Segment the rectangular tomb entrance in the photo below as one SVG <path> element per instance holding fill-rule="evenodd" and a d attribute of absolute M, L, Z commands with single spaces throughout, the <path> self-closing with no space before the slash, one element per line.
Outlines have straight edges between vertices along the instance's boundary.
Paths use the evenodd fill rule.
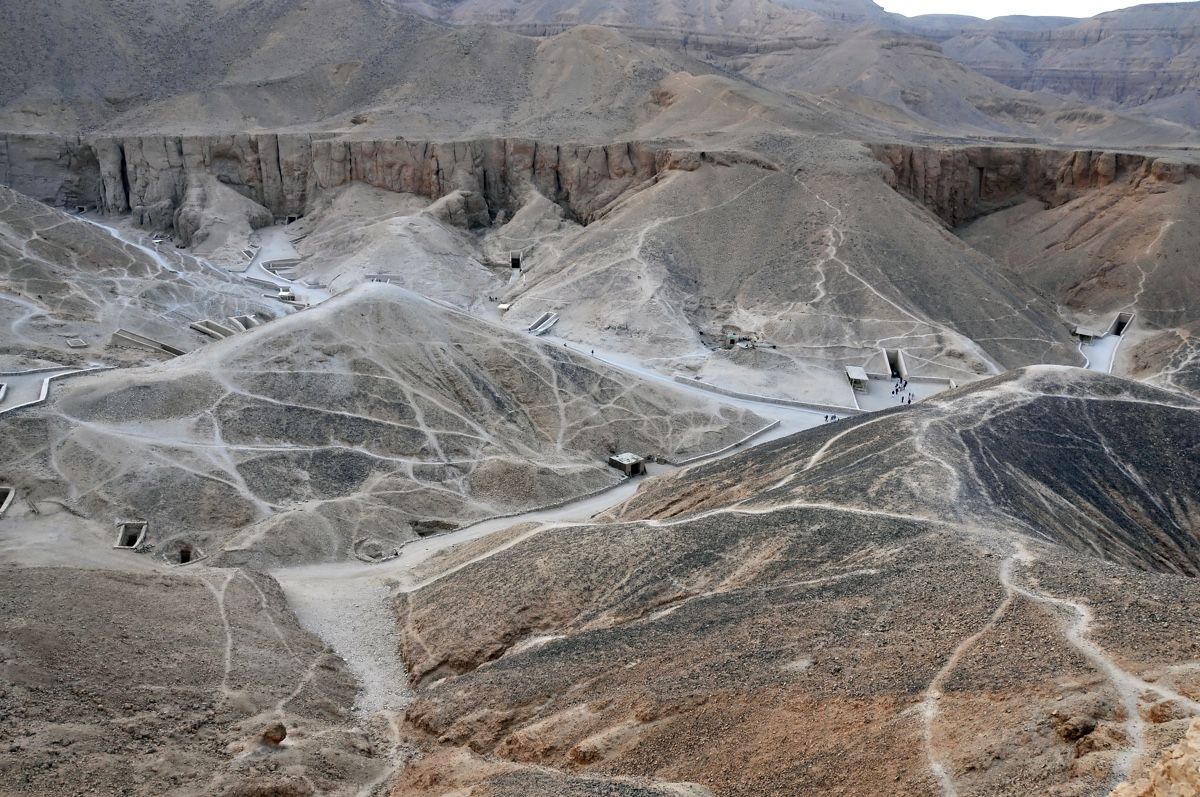
<path fill-rule="evenodd" d="M 118 536 L 114 548 L 135 550 L 141 546 L 144 540 L 148 524 L 144 521 L 123 521 L 118 523 Z"/>
<path fill-rule="evenodd" d="M 908 374 L 902 351 L 898 349 L 884 349 L 884 352 L 891 378 L 907 378 Z"/>

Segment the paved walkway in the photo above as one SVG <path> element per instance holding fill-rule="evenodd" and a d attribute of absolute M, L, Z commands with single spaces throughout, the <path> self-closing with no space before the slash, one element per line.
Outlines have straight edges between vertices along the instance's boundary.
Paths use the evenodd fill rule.
<path fill-rule="evenodd" d="M 910 381 L 905 389 L 899 394 L 893 396 L 892 391 L 898 384 L 898 379 L 869 379 L 868 384 L 868 392 L 855 393 L 855 397 L 861 409 L 868 412 L 890 409 L 901 405 L 901 399 L 912 393 L 914 403 L 938 394 L 948 389 L 946 383 L 935 383 Z"/>
<path fill-rule="evenodd" d="M 269 282 L 276 286 L 290 288 L 296 295 L 298 300 L 314 305 L 324 301 L 333 294 L 326 288 L 311 288 L 299 280 L 293 281 L 277 275 L 265 268 L 264 264 L 274 261 L 300 258 L 299 254 L 291 243 L 284 226 L 273 226 L 259 229 L 261 246 L 249 264 L 240 272 L 229 268 L 232 273 L 239 273 L 244 277 L 251 277 Z"/>
<path fill-rule="evenodd" d="M 1095 338 L 1089 343 L 1081 342 L 1079 348 L 1081 352 L 1087 359 L 1087 369 L 1110 374 L 1117 349 L 1122 339 L 1121 336 L 1111 334 L 1100 338 Z"/>
<path fill-rule="evenodd" d="M 67 374 L 83 372 L 90 369 L 68 368 L 61 368 L 48 371 L 41 370 L 11 374 L 0 374 L 0 382 L 7 386 L 3 397 L 0 401 L 0 413 L 38 402 L 42 397 L 42 391 L 48 379 Z"/>

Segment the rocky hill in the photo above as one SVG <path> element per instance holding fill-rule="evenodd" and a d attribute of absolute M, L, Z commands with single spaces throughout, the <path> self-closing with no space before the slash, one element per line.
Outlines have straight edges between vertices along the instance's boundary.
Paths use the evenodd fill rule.
<path fill-rule="evenodd" d="M 1194 722 L 1185 737 L 1178 745 L 1165 751 L 1159 761 L 1148 775 L 1133 782 L 1124 784 L 1113 792 L 1113 797 L 1165 797 L 1173 793 L 1200 788 L 1200 722 Z"/>
<path fill-rule="evenodd" d="M 483 0 L 451 4 L 319 1 L 298 6 L 281 1 L 199 4 L 187 14 L 170 15 L 139 0 L 94 7 L 85 0 L 52 0 L 33 14 L 0 19 L 9 59 L 0 93 L 0 128 L 10 131 L 58 133 L 101 128 L 118 135 L 152 132 L 173 135 L 254 131 L 372 130 L 437 140 L 497 134 L 496 120 L 505 120 L 504 135 L 549 136 L 594 141 L 628 128 L 647 92 L 669 74 L 725 72 L 780 91 L 828 94 L 848 120 L 862 113 L 894 130 L 952 135 L 1042 137 L 1111 144 L 1134 137 L 1179 143 L 1195 141 L 1181 99 L 1191 87 L 1184 80 L 1115 99 L 1118 105 L 1163 102 L 1132 118 L 1107 110 L 1105 124 L 1073 125 L 1056 119 L 1061 113 L 1082 112 L 1083 104 L 1015 90 L 994 80 L 962 47 L 957 49 L 940 26 L 929 33 L 866 2 L 857 4 L 749 2 L 741 5 L 667 4 L 560 7 L 531 3 L 497 4 Z M 147 40 L 134 43 L 120 32 L 129 20 L 138 20 Z M 1158 67 L 1124 62 L 1122 75 Z M 1145 39 L 1147 34 L 1131 22 L 1131 32 L 1114 35 Z M 326 37 L 329 18 L 338 19 L 337 37 Z M 946 54 L 923 36 L 946 40 Z M 1161 110 L 1177 124 L 1152 118 Z M 79 25 L 78 19 L 99 18 L 97 25 Z"/>
<path fill-rule="evenodd" d="M 1200 549 L 1196 526 L 1194 445 L 1173 447 L 1184 458 L 1157 456 L 1180 427 L 1195 427 L 1195 403 L 1077 370 L 1045 369 L 1004 377 L 923 407 L 840 424 L 774 443 L 750 454 L 654 480 L 612 516 L 590 524 L 527 535 L 515 545 L 473 551 L 473 566 L 453 569 L 397 604 L 417 697 L 407 713 L 428 750 L 426 760 L 408 769 L 392 794 L 423 795 L 453 787 L 503 795 L 514 779 L 540 777 L 569 792 L 580 779 L 630 793 L 719 793 L 1096 794 L 1153 762 L 1159 750 L 1178 739 L 1197 710 L 1195 601 Z"/>
<path fill-rule="evenodd" d="M 74 365 L 102 359 L 111 364 L 158 360 L 144 349 L 112 347 L 112 334 L 123 328 L 187 351 L 203 346 L 210 339 L 188 327 L 195 320 L 251 315 L 265 322 L 284 311 L 278 304 L 267 304 L 260 290 L 211 266 L 167 250 L 160 251 L 149 240 L 142 247 L 129 244 L 98 223 L 67 214 L 0 185 L 0 297 L 0 318 L 7 322 L 9 333 L 0 340 L 0 355 L 8 366 L 36 367 L 51 362 Z M 84 345 L 72 350 L 66 340 L 79 339 Z"/>
<path fill-rule="evenodd" d="M 890 167 L 896 189 L 933 212 L 965 242 L 995 261 L 1014 278 L 1052 298 L 1063 314 L 1085 328 L 1108 329 L 1120 312 L 1136 315 L 1136 325 L 1129 336 L 1134 345 L 1122 347 L 1114 363 L 1115 372 L 1155 379 L 1192 391 L 1196 387 L 1189 332 L 1199 320 L 1195 309 L 1200 299 L 1192 268 L 1194 226 L 1189 221 L 1196 211 L 1196 166 L 1171 154 L 1160 157 L 1129 153 L 1006 147 L 939 148 L 900 146 L 874 146 L 877 156 Z"/>
<path fill-rule="evenodd" d="M 501 337 L 470 317 L 389 285 L 364 285 L 319 307 L 218 342 L 193 355 L 141 370 L 112 372 L 72 381 L 46 406 L 29 410 L 18 421 L 22 444 L 9 448 L 0 466 L 32 501 L 59 500 L 75 506 L 98 543 L 114 519 L 140 517 L 152 525 L 147 543 L 168 559 L 182 545 L 225 560 L 285 563 L 350 558 L 364 546 L 383 552 L 419 535 L 451 529 L 472 521 L 558 503 L 613 485 L 619 474 L 605 463 L 610 454 L 632 451 L 674 462 L 727 447 L 768 425 L 757 416 L 615 373 L 588 356 L 509 332 Z"/>

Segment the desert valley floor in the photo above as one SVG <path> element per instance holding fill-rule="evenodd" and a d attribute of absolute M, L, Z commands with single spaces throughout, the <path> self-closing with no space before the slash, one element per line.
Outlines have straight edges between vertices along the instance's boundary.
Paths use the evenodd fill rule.
<path fill-rule="evenodd" d="M 1142 5 L 1089 18 L 896 16 L 868 0 L 561 4 L 482 0 L 48 0 L 28 7 L 0 1 L 0 795 L 150 795 L 246 797 L 729 797 L 816 795 L 1178 797 L 1200 793 L 1200 2 Z"/>

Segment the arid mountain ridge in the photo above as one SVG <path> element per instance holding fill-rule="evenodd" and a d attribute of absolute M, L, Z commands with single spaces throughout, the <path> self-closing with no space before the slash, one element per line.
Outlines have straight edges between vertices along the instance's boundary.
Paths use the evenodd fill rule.
<path fill-rule="evenodd" d="M 5 49 L 13 56 L 0 66 L 0 129 L 36 131 L 108 128 L 113 131 L 186 133 L 194 123 L 225 132 L 254 128 L 341 127 L 382 100 L 398 99 L 412 90 L 395 84 L 393 76 L 422 63 L 439 96 L 451 89 L 460 99 L 456 116 L 477 104 L 521 112 L 522 81 L 548 66 L 548 52 L 529 37 L 553 36 L 578 25 L 604 25 L 657 52 L 639 51 L 641 75 L 648 64 L 724 71 L 778 90 L 828 94 L 832 88 L 847 93 L 844 103 L 882 102 L 903 112 L 896 122 L 945 134 L 952 131 L 1087 140 L 1083 129 L 1050 128 L 1028 116 L 1038 106 L 1061 112 L 1101 105 L 1159 127 L 1159 140 L 1184 137 L 1195 116 L 1196 63 L 1186 44 L 1200 14 L 1199 3 L 1149 5 L 1064 25 L 1061 19 L 904 18 L 885 13 L 873 3 L 745 1 L 716 8 L 704 3 L 570 6 L 476 1 L 431 4 L 357 0 L 343 5 L 321 0 L 300 6 L 284 2 L 200 4 L 196 14 L 176 18 L 139 0 L 126 0 L 81 14 L 77 0 L 55 0 L 26 15 L 0 10 Z M 455 79 L 470 58 L 486 51 L 487 69 Z M 452 120 L 436 103 L 427 108 L 429 121 L 444 125 Z M 338 37 L 323 38 L 318 33 L 330 17 L 338 19 Z M 904 75 L 894 90 L 879 69 Z M 121 31 L 123 22 L 139 22 L 132 38 Z M 454 52 L 469 56 L 462 64 L 453 60 Z M 960 103 L 986 106 L 982 114 Z M 499 27 L 527 36 L 507 36 Z"/>
<path fill-rule="evenodd" d="M 26 8 L 0 4 L 0 383 L 0 571 L 0 793 L 34 797 L 764 797 L 1032 797 L 1173 797 L 1194 783 L 1200 715 L 1200 157 L 1188 37 L 1199 4 L 1143 7 L 1090 20 L 895 18 L 868 0 L 611 0 L 47 0 Z"/>
<path fill-rule="evenodd" d="M 1014 16 L 983 20 L 966 16 L 932 15 L 909 18 L 885 12 L 873 2 L 835 3 L 800 0 L 780 1 L 782 9 L 764 15 L 762 8 L 724 7 L 715 12 L 702 5 L 690 14 L 676 10 L 672 15 L 647 15 L 644 5 L 636 11 L 619 7 L 573 6 L 467 1 L 432 5 L 416 2 L 403 4 L 409 9 L 452 23 L 472 22 L 503 25 L 529 33 L 556 31 L 573 24 L 606 24 L 632 29 L 680 30 L 688 35 L 685 48 L 732 52 L 741 46 L 746 53 L 788 48 L 788 42 L 816 51 L 833 46 L 847 29 L 870 27 L 912 35 L 938 43 L 947 56 L 967 67 L 1012 88 L 1030 91 L 1048 91 L 1111 107 L 1141 108 L 1149 114 L 1195 125 L 1200 72 L 1191 44 L 1200 28 L 1200 2 L 1147 4 L 1086 18 Z"/>

